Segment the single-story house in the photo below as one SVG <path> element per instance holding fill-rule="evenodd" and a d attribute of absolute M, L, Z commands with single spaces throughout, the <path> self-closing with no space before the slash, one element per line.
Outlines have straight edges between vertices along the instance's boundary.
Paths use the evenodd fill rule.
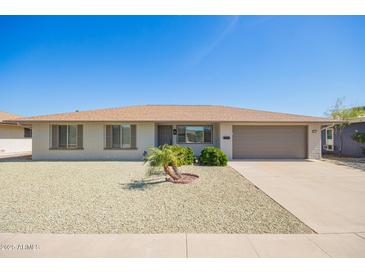
<path fill-rule="evenodd" d="M 205 146 L 214 146 L 223 150 L 227 155 L 229 159 L 282 159 L 286 158 L 297 159 L 321 159 L 321 127 L 331 121 L 325 118 L 279 113 L 223 106 L 197 105 L 142 105 L 58 114 L 17 119 L 19 123 L 31 124 L 33 131 L 33 151 L 32 156 L 34 160 L 141 160 L 148 147 L 157 146 L 163 144 L 177 144 L 191 147 L 197 156 Z"/>
<path fill-rule="evenodd" d="M 24 125 L 20 125 L 15 122 L 6 122 L 6 120 L 13 119 L 23 119 L 19 116 L 5 112 L 0 112 L 0 157 L 4 156 L 22 154 L 30 154 L 32 149 L 32 131 L 30 126 Z"/>
<path fill-rule="evenodd" d="M 361 117 L 351 121 L 350 125 L 345 127 L 343 133 L 343 142 L 342 155 L 349 157 L 365 157 L 363 153 L 362 149 L 365 145 L 357 142 L 352 139 L 352 135 L 356 133 L 365 133 L 365 117 Z M 339 154 L 340 145 L 339 128 L 335 125 L 331 125 L 329 126 L 323 127 L 322 132 L 322 154 Z"/>

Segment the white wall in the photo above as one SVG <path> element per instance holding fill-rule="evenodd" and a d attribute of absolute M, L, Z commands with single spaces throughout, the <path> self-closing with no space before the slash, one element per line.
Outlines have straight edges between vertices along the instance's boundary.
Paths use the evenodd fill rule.
<path fill-rule="evenodd" d="M 144 151 L 149 147 L 157 145 L 157 125 L 154 123 L 137 123 L 137 150 L 104 150 L 105 135 L 104 130 L 105 123 L 84 123 L 84 134 L 83 138 L 84 146 L 84 150 L 50 150 L 50 131 L 48 123 L 33 124 L 33 159 L 36 160 L 142 160 Z M 232 159 L 232 125 L 245 125 L 245 123 L 222 123 L 220 124 L 215 124 L 213 130 L 213 145 L 221 148 L 227 155 L 230 160 Z M 321 159 L 321 147 L 320 124 L 308 124 L 308 159 Z M 193 148 L 195 154 L 199 155 L 201 150 L 207 145 L 198 145 L 188 145 Z M 173 142 L 176 143 L 176 136 L 173 136 Z M 223 136 L 227 136 L 231 139 L 223 139 Z M 264 125 L 281 125 L 272 123 Z M 285 124 L 288 125 L 299 125 L 297 124 Z"/>
<path fill-rule="evenodd" d="M 50 124 L 46 123 L 39 123 L 37 124 L 33 124 L 33 149 L 32 158 L 35 160 L 143 160 L 143 152 L 149 147 L 154 146 L 154 140 L 155 128 L 154 123 L 136 123 L 136 129 L 137 141 L 136 143 L 137 149 L 115 150 L 104 150 L 105 144 L 104 127 L 106 123 L 83 123 L 83 142 L 84 150 L 50 150 Z"/>
<path fill-rule="evenodd" d="M 321 159 L 322 155 L 321 144 L 321 125 L 319 124 L 311 124 L 309 125 L 308 126 L 308 158 L 311 159 L 317 159 L 317 160 Z"/>
<path fill-rule="evenodd" d="M 272 123 L 263 124 L 245 123 L 220 123 L 220 146 L 222 150 L 227 154 L 228 159 L 232 160 L 232 137 L 233 125 L 304 125 L 302 124 L 292 124 L 284 123 L 286 124 Z M 308 159 L 321 159 L 321 135 L 320 124 L 307 124 L 308 128 L 308 144 L 307 148 L 308 150 L 307 155 L 308 153 Z M 228 140 L 224 140 L 222 136 L 228 136 L 231 138 Z"/>
<path fill-rule="evenodd" d="M 32 138 L 24 138 L 24 128 L 19 126 L 8 125 L 0 124 L 0 156 L 7 155 L 15 154 L 30 153 L 32 149 Z"/>
<path fill-rule="evenodd" d="M 220 149 L 225 152 L 226 155 L 229 160 L 232 160 L 232 132 L 232 124 L 228 123 L 221 123 L 220 126 Z M 229 139 L 223 139 L 224 136 L 229 137 Z"/>

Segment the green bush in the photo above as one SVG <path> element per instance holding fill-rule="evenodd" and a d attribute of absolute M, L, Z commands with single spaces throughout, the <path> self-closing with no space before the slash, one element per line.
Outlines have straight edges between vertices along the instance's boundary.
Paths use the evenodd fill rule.
<path fill-rule="evenodd" d="M 178 168 L 179 167 L 185 165 L 190 165 L 194 163 L 195 157 L 193 150 L 189 147 L 184 147 L 176 145 L 162 145 L 164 146 L 160 146 L 160 149 L 166 148 L 172 150 L 176 156 L 177 160 L 176 164 Z"/>
<path fill-rule="evenodd" d="M 361 144 L 364 144 L 365 142 L 365 133 L 363 132 L 357 132 L 353 134 L 352 137 L 353 140 Z"/>
<path fill-rule="evenodd" d="M 226 154 L 221 150 L 215 147 L 205 147 L 201 152 L 201 154 L 199 158 L 199 162 L 201 165 L 212 166 L 226 166 L 228 160 Z"/>
<path fill-rule="evenodd" d="M 173 145 L 169 147 L 175 154 L 177 157 L 177 166 L 189 165 L 193 164 L 195 157 L 193 150 L 189 147 L 184 147 L 176 145 Z"/>

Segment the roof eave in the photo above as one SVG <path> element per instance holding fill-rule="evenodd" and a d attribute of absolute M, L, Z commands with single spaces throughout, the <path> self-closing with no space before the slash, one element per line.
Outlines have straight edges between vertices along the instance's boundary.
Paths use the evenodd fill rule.
<path fill-rule="evenodd" d="M 126 120 L 120 119 L 122 120 L 21 120 L 3 121 L 7 123 L 23 124 L 28 123 L 26 124 L 39 123 L 75 123 L 80 122 L 84 123 L 103 122 L 133 122 L 138 123 L 153 122 L 158 123 L 158 122 L 162 123 L 171 122 L 177 123 L 186 122 L 200 122 L 223 123 L 301 123 L 305 124 L 312 123 L 328 124 L 333 123 L 340 123 L 340 121 L 328 120 L 270 120 L 239 120 L 185 120 L 144 120 Z"/>

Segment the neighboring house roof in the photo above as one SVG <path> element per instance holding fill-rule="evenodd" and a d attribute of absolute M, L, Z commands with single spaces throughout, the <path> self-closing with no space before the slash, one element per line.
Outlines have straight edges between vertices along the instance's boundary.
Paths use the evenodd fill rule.
<path fill-rule="evenodd" d="M 27 122 L 31 123 L 38 122 L 68 122 L 115 121 L 141 122 L 148 121 L 154 121 L 199 122 L 203 121 L 216 122 L 323 122 L 321 123 L 332 122 L 326 118 L 298 115 L 272 112 L 223 106 L 199 105 L 141 105 L 139 106 L 128 106 L 124 107 L 103 109 L 57 114 L 17 119 L 20 122 Z"/>
<path fill-rule="evenodd" d="M 22 117 L 17 115 L 6 112 L 1 112 L 0 110 L 0 123 L 4 123 L 4 121 L 9 120 L 17 119 L 21 119 Z"/>

